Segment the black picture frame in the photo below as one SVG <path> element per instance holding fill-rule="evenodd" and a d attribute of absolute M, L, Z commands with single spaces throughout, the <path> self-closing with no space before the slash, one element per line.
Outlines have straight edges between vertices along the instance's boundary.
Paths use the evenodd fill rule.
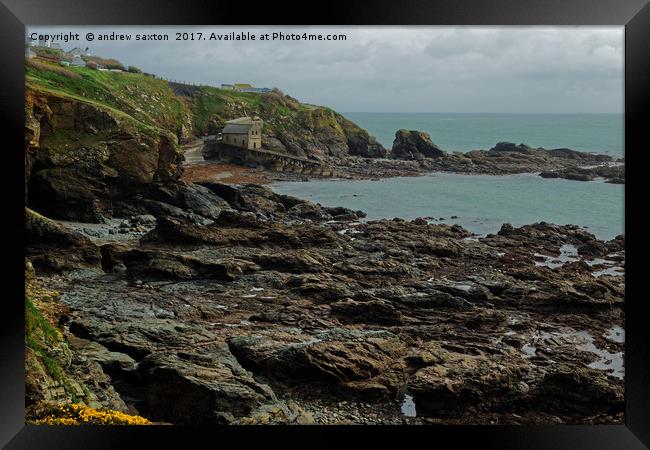
<path fill-rule="evenodd" d="M 126 448 L 141 441 L 151 448 L 193 448 L 190 442 L 203 438 L 214 446 L 226 443 L 226 437 L 270 439 L 281 429 L 284 442 L 308 445 L 314 442 L 336 445 L 347 435 L 358 435 L 364 439 L 390 440 L 407 445 L 410 439 L 426 438 L 432 446 L 450 442 L 455 446 L 470 444 L 479 448 L 500 448 L 635 449 L 650 446 L 650 332 L 643 310 L 646 297 L 639 295 L 644 276 L 641 260 L 643 233 L 642 209 L 636 207 L 634 199 L 642 190 L 642 152 L 647 151 L 648 97 L 650 89 L 650 6 L 647 0 L 443 0 L 431 1 L 415 0 L 362 2 L 358 0 L 338 0 L 325 3 L 280 5 L 274 2 L 254 5 L 233 1 L 169 0 L 112 1 L 86 0 L 0 0 L 0 42 L 3 67 L 0 71 L 0 114 L 7 131 L 2 135 L 4 200 L 16 200 L 5 214 L 5 245 L 24 228 L 21 193 L 24 183 L 19 148 L 24 147 L 24 25 L 238 25 L 284 24 L 292 25 L 625 25 L 625 155 L 626 161 L 625 212 L 626 256 L 626 279 L 625 426 L 476 426 L 372 427 L 369 433 L 368 427 L 231 427 L 225 429 L 185 427 L 37 427 L 24 425 L 24 311 L 20 290 L 24 288 L 24 260 L 16 249 L 6 258 L 5 285 L 14 288 L 3 290 L 0 360 L 2 419 L 0 423 L 0 443 L 10 449 L 101 448 Z"/>

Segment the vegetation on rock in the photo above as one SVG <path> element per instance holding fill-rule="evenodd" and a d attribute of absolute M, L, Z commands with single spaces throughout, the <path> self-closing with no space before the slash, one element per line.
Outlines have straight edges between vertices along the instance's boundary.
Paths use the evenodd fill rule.
<path fill-rule="evenodd" d="M 47 405 L 40 412 L 39 416 L 28 419 L 28 424 L 33 425 L 135 425 L 151 425 L 150 421 L 140 416 L 129 415 L 121 412 L 105 409 L 96 409 L 77 404 L 72 404 L 68 405 Z"/>

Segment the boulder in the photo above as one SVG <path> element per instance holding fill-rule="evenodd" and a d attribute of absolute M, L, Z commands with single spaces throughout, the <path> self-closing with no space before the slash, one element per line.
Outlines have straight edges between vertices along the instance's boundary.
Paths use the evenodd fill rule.
<path fill-rule="evenodd" d="M 221 346 L 211 351 L 181 352 L 164 352 L 154 353 L 143 359 L 138 368 L 144 385 L 146 409 L 150 418 L 182 424 L 227 424 L 251 414 L 260 406 L 277 400 L 271 388 L 266 385 L 257 383 L 249 372 L 242 368 L 225 346 Z"/>
<path fill-rule="evenodd" d="M 228 342 L 230 350 L 244 366 L 281 380 L 296 383 L 322 382 L 338 384 L 358 393 L 363 393 L 367 388 L 376 393 L 378 383 L 384 393 L 396 393 L 403 380 L 402 357 L 407 349 L 397 335 L 381 330 L 373 331 L 333 328 L 312 336 L 298 335 L 273 335 L 237 336 L 230 338 Z"/>
<path fill-rule="evenodd" d="M 445 152 L 432 142 L 429 134 L 421 131 L 399 129 L 396 133 L 392 148 L 392 157 L 396 159 L 419 160 L 426 158 L 437 158 L 445 156 Z"/>
<path fill-rule="evenodd" d="M 601 371 L 585 367 L 570 366 L 565 364 L 557 364 L 546 373 L 533 393 L 536 400 L 536 404 L 540 409 L 554 412 L 559 411 L 567 411 L 583 414 L 593 414 L 597 412 L 616 412 L 624 410 L 624 390 L 623 383 L 614 383 L 609 380 L 606 374 Z"/>
<path fill-rule="evenodd" d="M 79 233 L 65 228 L 57 223 L 25 207 L 25 230 L 26 236 L 25 255 L 31 262 L 34 268 L 49 271 L 58 271 L 99 266 L 101 260 L 100 249 L 90 239 Z"/>
<path fill-rule="evenodd" d="M 429 343 L 428 347 L 411 355 L 410 359 L 425 367 L 417 371 L 408 383 L 408 389 L 412 394 L 419 413 L 435 415 L 460 415 L 469 407 L 475 407 L 485 403 L 493 407 L 496 403 L 505 402 L 517 391 L 513 387 L 518 384 L 522 374 L 521 367 L 508 360 L 501 361 L 488 355 L 475 355 L 459 353 L 445 350 L 438 343 Z"/>
<path fill-rule="evenodd" d="M 527 154 L 531 154 L 533 149 L 527 145 L 522 143 L 522 144 L 517 145 L 513 143 L 509 142 L 499 142 L 493 147 L 488 151 L 493 152 L 513 152 Z"/>

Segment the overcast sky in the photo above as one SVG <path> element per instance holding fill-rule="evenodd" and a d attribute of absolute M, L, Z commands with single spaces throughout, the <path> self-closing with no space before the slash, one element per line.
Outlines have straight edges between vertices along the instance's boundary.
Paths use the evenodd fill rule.
<path fill-rule="evenodd" d="M 624 27 L 278 27 L 270 28 L 242 26 L 238 27 L 31 27 L 28 32 L 66 33 L 71 31 L 81 33 L 82 42 L 60 43 L 64 49 L 87 45 L 93 54 L 119 59 L 126 65 L 136 65 L 144 71 L 170 78 L 218 86 L 222 83 L 244 82 L 263 87 L 277 87 L 304 102 L 329 106 L 343 112 L 504 112 L 619 113 L 623 111 L 623 59 Z M 192 32 L 205 33 L 250 32 L 258 35 L 275 32 L 296 33 L 347 34 L 346 41 L 175 41 L 175 32 Z M 168 33 L 171 40 L 166 42 L 85 42 L 86 32 L 112 33 Z"/>

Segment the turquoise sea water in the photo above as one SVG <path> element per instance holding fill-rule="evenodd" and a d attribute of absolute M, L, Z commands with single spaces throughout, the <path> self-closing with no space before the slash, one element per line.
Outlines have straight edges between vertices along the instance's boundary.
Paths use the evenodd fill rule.
<path fill-rule="evenodd" d="M 426 176 L 384 179 L 376 181 L 364 180 L 339 180 L 275 183 L 271 187 L 277 192 L 294 196 L 329 206 L 342 206 L 367 212 L 369 219 L 401 217 L 407 219 L 430 216 L 437 219 L 444 218 L 443 223 L 458 223 L 470 231 L 481 234 L 494 233 L 506 222 L 516 226 L 542 221 L 559 224 L 576 224 L 584 227 L 601 239 L 611 239 L 624 232 L 624 187 L 598 181 L 584 182 L 559 179 L 545 179 L 532 174 L 524 174 L 504 176 L 465 175 L 445 173 L 437 173 Z M 450 219 L 453 214 L 458 219 Z"/>
<path fill-rule="evenodd" d="M 439 113 L 368 113 L 351 112 L 342 114 L 365 129 L 387 148 L 391 148 L 395 133 L 400 128 L 424 131 L 430 134 L 433 142 L 448 151 L 466 151 L 492 148 L 497 142 L 504 141 L 527 144 L 533 147 L 556 148 L 570 148 L 575 150 L 608 154 L 618 157 L 623 156 L 624 140 L 624 118 L 622 114 L 483 114 L 465 113 L 461 114 Z"/>

